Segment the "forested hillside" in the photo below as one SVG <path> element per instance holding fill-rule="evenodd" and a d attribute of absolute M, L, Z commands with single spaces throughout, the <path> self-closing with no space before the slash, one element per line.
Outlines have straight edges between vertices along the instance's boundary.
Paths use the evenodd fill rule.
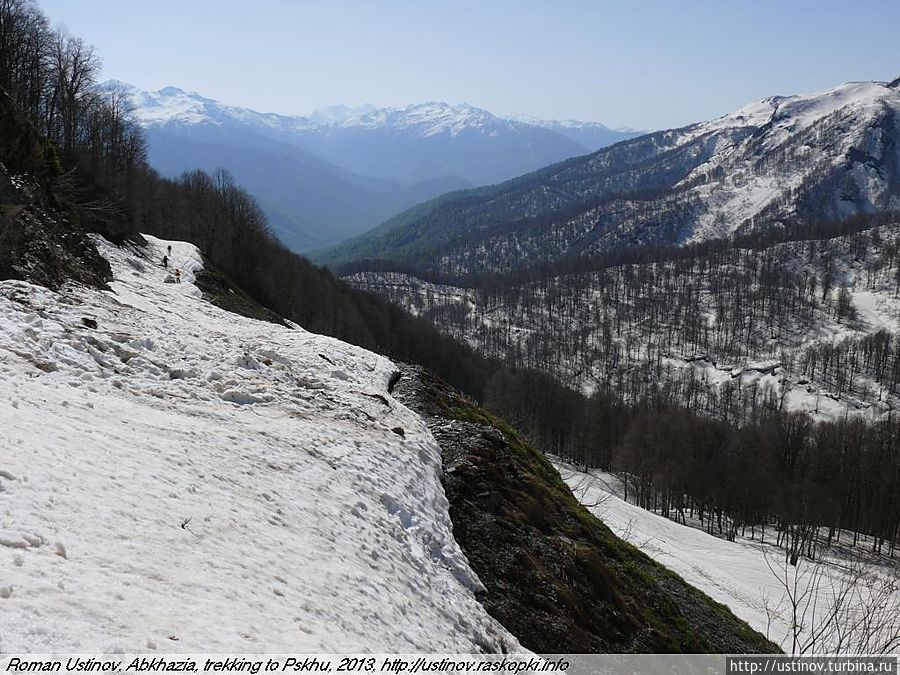
<path fill-rule="evenodd" d="M 863 409 L 881 415 L 897 406 L 900 381 L 896 312 L 900 305 L 900 225 L 887 225 L 844 236 L 788 242 L 767 247 L 686 251 L 662 262 L 619 265 L 521 283 L 489 283 L 473 288 L 434 284 L 400 273 L 359 273 L 347 278 L 359 288 L 375 291 L 514 368 L 539 368 L 588 393 L 597 391 L 629 401 L 658 397 L 705 415 L 741 421 L 754 409 L 771 401 L 778 409 L 797 410 L 828 418 Z"/>
<path fill-rule="evenodd" d="M 893 411 L 900 402 L 900 323 L 900 225 L 890 224 L 854 232 L 861 223 L 847 223 L 851 234 L 743 248 L 707 247 L 671 251 L 654 262 L 624 264 L 519 283 L 495 279 L 475 288 L 440 285 L 397 273 L 358 273 L 349 280 L 405 307 L 514 370 L 497 374 L 487 386 L 486 404 L 527 431 L 540 448 L 591 466 L 614 468 L 633 478 L 639 504 L 675 516 L 685 509 L 711 515 L 706 525 L 728 537 L 744 526 L 774 526 L 792 551 L 815 551 L 818 527 L 828 527 L 828 539 L 841 528 L 877 535 L 876 548 L 893 554 L 897 541 L 900 510 L 891 495 L 900 477 L 899 427 Z"/>

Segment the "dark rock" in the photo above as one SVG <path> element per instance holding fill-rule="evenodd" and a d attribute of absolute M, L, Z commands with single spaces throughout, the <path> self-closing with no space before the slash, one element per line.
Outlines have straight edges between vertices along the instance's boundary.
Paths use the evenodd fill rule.
<path fill-rule="evenodd" d="M 388 386 L 388 393 L 392 393 L 396 385 L 399 381 L 401 377 L 401 371 L 394 371 L 391 375 L 389 379 Z"/>
<path fill-rule="evenodd" d="M 204 256 L 203 260 L 204 268 L 196 274 L 194 283 L 202 291 L 204 299 L 220 308 L 245 317 L 266 321 L 281 325 L 287 325 L 284 319 L 260 304 L 239 286 L 226 274 L 217 268 Z M 328 358 L 321 354 L 319 356 L 333 364 Z M 169 283 L 170 276 L 164 280 Z"/>
<path fill-rule="evenodd" d="M 378 401 L 387 407 L 390 407 L 390 403 L 386 397 L 380 394 L 364 394 L 363 395 L 374 399 Z"/>

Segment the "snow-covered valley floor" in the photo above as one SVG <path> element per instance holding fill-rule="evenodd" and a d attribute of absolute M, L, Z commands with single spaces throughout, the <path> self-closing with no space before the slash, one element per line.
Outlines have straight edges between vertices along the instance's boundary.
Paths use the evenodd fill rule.
<path fill-rule="evenodd" d="M 23 282 L 0 282 L 0 652 L 273 652 L 426 651 L 473 652 L 518 647 L 515 639 L 487 615 L 472 593 L 480 584 L 452 536 L 447 502 L 440 483 L 440 449 L 420 419 L 386 394 L 393 365 L 387 359 L 339 341 L 230 314 L 207 303 L 192 281 L 202 262 L 193 246 L 173 241 L 172 264 L 184 270 L 183 283 L 167 283 L 159 261 L 168 243 L 150 238 L 149 250 L 120 249 L 98 240 L 114 271 L 113 293 L 73 287 L 58 293 Z"/>
<path fill-rule="evenodd" d="M 900 562 L 877 564 L 840 555 L 826 555 L 821 562 L 813 563 L 802 559 L 798 568 L 785 564 L 783 549 L 741 537 L 733 542 L 713 536 L 700 529 L 680 524 L 624 500 L 620 481 L 613 475 L 599 471 L 586 471 L 555 458 L 553 463 L 578 499 L 617 535 L 681 576 L 684 580 L 731 609 L 734 614 L 776 643 L 787 653 L 864 653 L 900 651 Z"/>

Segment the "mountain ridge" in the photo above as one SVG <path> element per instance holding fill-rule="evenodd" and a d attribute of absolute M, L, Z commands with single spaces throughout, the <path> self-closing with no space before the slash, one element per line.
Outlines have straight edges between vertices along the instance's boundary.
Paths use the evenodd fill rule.
<path fill-rule="evenodd" d="M 100 87 L 120 89 L 132 96 L 138 119 L 143 125 L 175 122 L 186 123 L 208 122 L 220 124 L 224 122 L 223 115 L 233 120 L 251 120 L 271 126 L 281 125 L 297 130 L 336 127 L 361 127 L 435 124 L 424 128 L 424 132 L 429 135 L 443 131 L 458 132 L 460 123 L 469 126 L 482 126 L 486 123 L 508 123 L 519 126 L 547 128 L 591 128 L 624 135 L 641 134 L 641 130 L 612 128 L 598 122 L 575 120 L 549 120 L 527 115 L 496 115 L 483 108 L 466 103 L 451 103 L 434 100 L 404 105 L 378 107 L 368 104 L 357 106 L 335 105 L 317 109 L 308 115 L 295 115 L 260 111 L 247 107 L 227 105 L 194 91 L 188 91 L 176 86 L 168 86 L 155 90 L 144 90 L 120 80 L 107 80 Z"/>
<path fill-rule="evenodd" d="M 266 113 L 230 105 L 172 86 L 149 92 L 113 79 L 100 85 L 102 90 L 122 92 L 130 101 L 133 117 L 147 133 L 149 162 L 166 176 L 176 177 L 186 170 L 226 168 L 260 200 L 278 236 L 294 250 L 305 251 L 330 246 L 361 233 L 397 213 L 446 192 L 498 182 L 567 157 L 586 154 L 591 147 L 634 135 L 591 124 L 557 130 L 499 117 L 472 105 L 429 102 L 394 108 L 334 106 L 306 117 Z"/>
<path fill-rule="evenodd" d="M 767 97 L 710 121 L 652 133 L 621 142 L 587 156 L 571 159 L 493 187 L 439 198 L 390 219 L 364 236 L 317 256 L 320 261 L 337 264 L 369 258 L 425 261 L 430 270 L 459 274 L 501 272 L 572 256 L 583 256 L 631 246 L 693 243 L 771 227 L 790 221 L 838 220 L 857 214 L 896 209 L 900 201 L 900 91 L 885 82 L 855 82 L 815 94 Z"/>

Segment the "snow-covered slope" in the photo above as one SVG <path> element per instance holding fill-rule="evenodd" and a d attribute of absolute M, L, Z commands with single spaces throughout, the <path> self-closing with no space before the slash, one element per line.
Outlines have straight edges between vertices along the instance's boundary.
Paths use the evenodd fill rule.
<path fill-rule="evenodd" d="M 168 283 L 159 262 L 168 242 L 150 239 L 149 251 L 122 249 L 97 241 L 116 274 L 109 293 L 71 286 L 58 293 L 23 282 L 0 281 L 0 651 L 9 652 L 205 651 L 209 652 L 424 651 L 468 652 L 516 647 L 516 640 L 485 613 L 472 594 L 481 586 L 452 536 L 448 507 L 439 479 L 440 449 L 420 419 L 386 393 L 393 366 L 387 359 L 332 339 L 229 314 L 205 302 L 191 280 L 202 263 L 194 246 L 173 241 L 172 262 L 184 271 L 183 283 Z"/>
<path fill-rule="evenodd" d="M 897 145 L 900 115 L 900 89 L 881 82 L 851 82 L 827 91 L 814 94 L 772 97 L 759 101 L 726 116 L 688 129 L 678 141 L 683 142 L 731 128 L 752 127 L 755 133 L 736 144 L 722 147 L 707 161 L 699 165 L 674 187 L 687 189 L 687 197 L 701 200 L 704 206 L 692 227 L 683 233 L 682 241 L 697 241 L 726 235 L 773 210 L 775 218 L 789 217 L 797 208 L 796 200 L 815 190 L 821 175 L 835 176 L 826 194 L 816 195 L 827 202 L 823 217 L 842 218 L 856 213 L 900 207 L 900 194 L 897 190 L 897 168 L 900 164 L 900 150 Z M 715 180 L 708 180 L 711 173 L 719 174 Z"/>
<path fill-rule="evenodd" d="M 768 532 L 766 543 L 743 536 L 732 542 L 710 535 L 702 530 L 680 524 L 627 502 L 623 497 L 620 479 L 600 471 L 586 472 L 557 459 L 555 465 L 577 498 L 619 536 L 732 610 L 740 618 L 778 644 L 788 653 L 863 653 L 896 652 L 900 632 L 900 569 L 890 561 L 831 554 L 814 563 L 803 559 L 797 568 L 785 564 L 783 551 L 774 546 L 772 530 Z M 792 615 L 796 603 L 797 616 Z"/>
<path fill-rule="evenodd" d="M 679 403 L 690 401 L 706 414 L 737 420 L 753 408 L 734 393 L 740 392 L 761 404 L 767 399 L 777 400 L 781 409 L 805 412 L 820 420 L 836 419 L 851 413 L 875 417 L 892 413 L 900 404 L 900 302 L 898 298 L 900 225 L 894 224 L 829 239 L 787 242 L 761 249 L 741 248 L 699 255 L 693 260 L 620 266 L 483 290 L 427 282 L 408 274 L 381 272 L 359 273 L 346 278 L 354 286 L 377 293 L 414 313 L 430 318 L 442 331 L 514 366 L 542 369 L 585 392 L 610 391 L 625 398 L 648 396 L 657 386 L 670 392 L 694 392 Z M 878 360 L 871 356 L 874 344 L 880 345 Z"/>
<path fill-rule="evenodd" d="M 462 275 L 504 272 L 562 258 L 588 255 L 635 246 L 690 243 L 775 227 L 788 221 L 810 223 L 842 219 L 853 215 L 900 209 L 900 83 L 852 82 L 817 94 L 770 97 L 711 121 L 645 135 L 491 188 L 449 195 L 395 217 L 369 233 L 331 252 L 325 262 L 378 258 L 412 262 L 431 271 Z"/>

